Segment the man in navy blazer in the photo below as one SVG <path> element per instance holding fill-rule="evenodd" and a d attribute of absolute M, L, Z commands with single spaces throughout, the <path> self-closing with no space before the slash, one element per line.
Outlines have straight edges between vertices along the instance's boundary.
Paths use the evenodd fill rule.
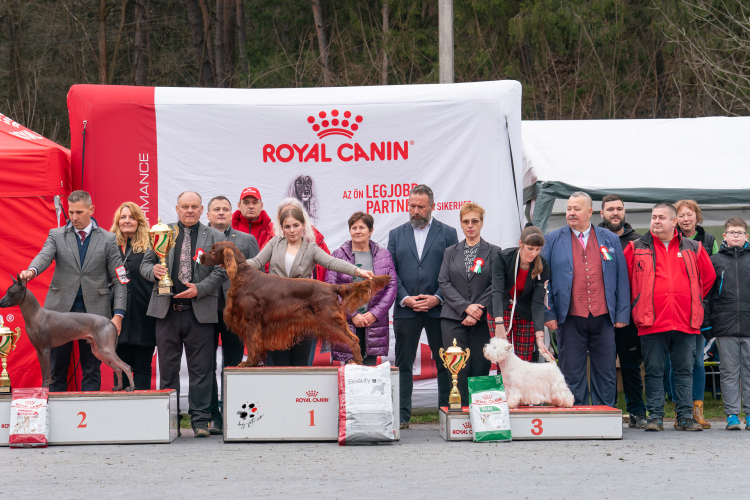
<path fill-rule="evenodd" d="M 425 185 L 418 185 L 411 190 L 409 198 L 409 222 L 390 231 L 388 245 L 397 275 L 397 295 L 394 310 L 395 357 L 400 379 L 400 416 L 401 428 L 407 428 L 411 417 L 413 381 L 412 371 L 422 330 L 426 331 L 429 346 L 437 366 L 439 406 L 447 406 L 451 377 L 439 357 L 439 351 L 442 346 L 441 316 L 442 298 L 438 281 L 445 249 L 458 243 L 457 230 L 431 217 L 435 206 L 432 189 Z"/>
<path fill-rule="evenodd" d="M 551 330 L 556 328 L 561 372 L 574 395 L 576 405 L 605 405 L 614 407 L 616 403 L 616 351 L 614 328 L 622 328 L 628 324 L 630 316 L 630 296 L 627 266 L 618 236 L 603 228 L 595 227 L 589 222 L 592 214 L 592 199 L 585 192 L 575 192 L 569 199 L 566 212 L 567 226 L 547 234 L 542 254 L 550 265 L 551 275 L 548 287 L 548 308 L 545 312 L 545 325 Z M 587 352 L 590 358 L 591 386 L 589 390 L 587 378 Z"/>

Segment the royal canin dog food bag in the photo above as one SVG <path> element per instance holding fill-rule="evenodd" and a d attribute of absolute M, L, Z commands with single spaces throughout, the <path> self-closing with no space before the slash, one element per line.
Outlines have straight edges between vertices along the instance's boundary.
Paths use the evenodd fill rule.
<path fill-rule="evenodd" d="M 470 419 L 473 432 L 473 438 L 475 442 L 511 442 L 511 433 L 509 412 L 501 374 L 493 376 L 473 377 L 468 378 L 468 385 L 470 396 L 470 403 L 469 407 Z"/>
<path fill-rule="evenodd" d="M 32 447 L 47 447 L 49 434 L 48 388 L 19 388 L 12 391 L 11 413 L 9 435 L 9 444 L 11 448 Z"/>
<path fill-rule="evenodd" d="M 347 364 L 338 368 L 339 416 L 339 437 L 338 441 L 341 446 L 359 443 L 370 443 L 395 440 L 395 433 L 393 425 L 393 412 L 391 376 L 391 369 L 389 361 L 374 367 L 370 367 L 353 364 Z"/>

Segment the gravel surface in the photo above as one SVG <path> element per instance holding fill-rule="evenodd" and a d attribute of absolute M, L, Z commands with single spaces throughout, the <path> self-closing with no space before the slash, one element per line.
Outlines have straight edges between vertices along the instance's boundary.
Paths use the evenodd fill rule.
<path fill-rule="evenodd" d="M 624 427 L 622 441 L 523 441 L 499 444 L 464 442 L 446 442 L 439 436 L 437 424 L 417 424 L 402 432 L 402 441 L 388 445 L 340 447 L 335 443 L 224 443 L 220 436 L 194 440 L 191 430 L 183 430 L 183 435 L 170 445 L 77 446 L 53 447 L 43 450 L 0 448 L 4 476 L 0 491 L 4 498 L 123 498 L 262 498 L 266 497 L 333 498 L 446 498 L 450 495 L 489 494 L 498 498 L 538 499 L 693 498 L 747 498 L 746 456 L 750 445 L 750 431 L 725 431 L 723 421 L 715 421 L 713 430 L 691 433 L 675 431 L 669 423 L 665 432 L 649 433 Z"/>

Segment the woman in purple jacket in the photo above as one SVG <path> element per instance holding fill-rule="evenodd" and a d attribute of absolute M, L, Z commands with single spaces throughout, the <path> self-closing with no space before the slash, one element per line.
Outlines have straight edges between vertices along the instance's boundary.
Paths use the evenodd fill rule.
<path fill-rule="evenodd" d="M 391 256 L 388 250 L 369 240 L 373 231 L 374 219 L 369 213 L 355 212 L 348 221 L 351 238 L 332 254 L 335 257 L 372 272 L 376 275 L 391 275 L 391 281 L 385 288 L 376 293 L 368 303 L 352 315 L 348 315 L 348 324 L 351 331 L 358 336 L 365 366 L 375 366 L 378 356 L 387 356 L 389 348 L 389 311 L 395 300 L 397 289 L 397 278 Z M 326 274 L 326 282 L 333 284 L 344 284 L 363 280 L 345 274 L 329 270 Z M 337 344 L 332 346 L 332 360 L 349 361 L 353 357 L 348 347 Z"/>

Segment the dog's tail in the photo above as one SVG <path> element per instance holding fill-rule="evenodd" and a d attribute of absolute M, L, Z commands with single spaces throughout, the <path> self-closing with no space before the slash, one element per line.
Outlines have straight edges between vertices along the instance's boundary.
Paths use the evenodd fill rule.
<path fill-rule="evenodd" d="M 366 303 L 371 299 L 372 295 L 387 286 L 391 278 L 389 275 L 376 276 L 372 279 L 344 285 L 335 285 L 337 294 L 341 297 L 343 310 L 350 314 Z"/>

